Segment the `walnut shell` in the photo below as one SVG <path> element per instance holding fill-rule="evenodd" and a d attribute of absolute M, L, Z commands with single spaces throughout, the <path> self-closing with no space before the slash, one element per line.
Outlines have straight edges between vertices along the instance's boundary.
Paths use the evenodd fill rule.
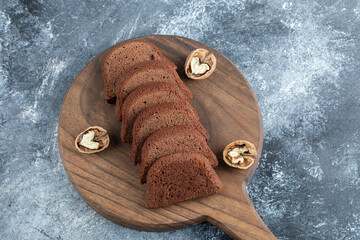
<path fill-rule="evenodd" d="M 188 56 L 185 62 L 185 67 L 184 65 L 186 75 L 191 79 L 196 80 L 201 80 L 206 78 L 210 76 L 214 71 L 216 67 L 216 58 L 214 54 L 205 49 L 203 49 L 199 48 L 192 51 Z M 200 64 L 206 64 L 211 68 L 202 74 L 194 74 L 191 65 L 192 60 L 194 57 L 198 57 L 200 61 Z"/>
<path fill-rule="evenodd" d="M 107 132 L 104 128 L 97 126 L 92 126 L 90 127 L 89 127 L 78 135 L 75 140 L 75 146 L 78 151 L 82 153 L 89 154 L 96 153 L 102 151 L 108 147 L 110 142 L 110 140 L 109 136 Z M 91 149 L 84 146 L 80 144 L 84 135 L 90 131 L 94 131 L 95 133 L 93 140 L 95 142 L 99 143 L 99 147 L 96 149 Z"/>
<path fill-rule="evenodd" d="M 256 147 L 250 142 L 243 140 L 237 140 L 227 145 L 223 151 L 223 159 L 227 165 L 228 165 L 235 168 L 242 169 L 248 169 L 255 161 L 255 160 L 257 153 Z M 242 154 L 240 154 L 243 158 L 243 162 L 233 163 L 230 156 L 229 157 L 229 152 L 234 149 L 237 148 L 243 148 L 244 145 L 246 147 L 248 151 L 247 151 Z"/>

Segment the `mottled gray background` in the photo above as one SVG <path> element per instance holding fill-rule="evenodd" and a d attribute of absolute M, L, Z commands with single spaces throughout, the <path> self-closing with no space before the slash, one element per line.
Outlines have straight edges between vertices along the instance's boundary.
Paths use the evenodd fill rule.
<path fill-rule="evenodd" d="M 157 233 L 140 232 L 119 226 L 100 216 L 84 203 L 68 180 L 60 159 L 57 143 L 57 125 L 61 103 L 74 78 L 93 57 L 114 44 L 134 37 L 151 34 L 174 34 L 191 38 L 205 43 L 225 54 L 243 71 L 257 95 L 263 114 L 265 136 L 263 156 L 248 189 L 251 198 L 262 219 L 279 239 L 360 239 L 360 122 L 360 3 L 356 0 L 351 1 L 319 0 L 315 1 L 255 0 L 244 1 L 202 0 L 184 2 L 180 0 L 146 1 L 36 1 L 12 1 L 2 0 L 0 6 L 0 164 L 0 239 L 229 239 L 227 235 L 208 223 L 173 232 Z"/>

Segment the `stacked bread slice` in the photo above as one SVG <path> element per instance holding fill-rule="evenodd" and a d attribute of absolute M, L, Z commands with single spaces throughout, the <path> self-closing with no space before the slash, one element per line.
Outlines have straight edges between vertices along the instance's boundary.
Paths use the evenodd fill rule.
<path fill-rule="evenodd" d="M 189 152 L 180 152 L 174 154 L 165 156 L 157 160 L 149 172 L 148 177 L 147 189 L 145 199 L 147 207 L 154 208 L 164 207 L 179 202 L 192 199 L 211 195 L 220 192 L 223 186 L 220 180 L 206 158 L 202 154 Z"/>
<path fill-rule="evenodd" d="M 104 89 L 105 99 L 110 103 L 115 101 L 116 97 L 116 89 L 117 83 L 123 80 L 119 77 L 123 74 L 127 73 L 132 72 L 132 68 L 137 64 L 143 62 L 154 60 L 160 60 L 168 64 L 172 68 L 177 69 L 176 65 L 166 59 L 154 45 L 149 42 L 140 40 L 134 41 L 128 41 L 114 47 L 108 54 L 105 58 L 102 68 L 102 74 L 104 82 Z"/>
<path fill-rule="evenodd" d="M 209 134 L 199 121 L 199 117 L 195 109 L 187 102 L 192 98 L 192 94 L 176 72 L 177 67 L 164 56 L 160 52 L 153 44 L 142 40 L 131 40 L 117 46 L 106 56 L 103 66 L 105 97 L 108 102 L 116 100 L 115 113 L 117 120 L 122 121 L 121 136 L 122 142 L 132 142 L 131 154 L 134 165 L 140 164 L 140 184 L 147 183 L 145 202 L 147 207 L 152 208 L 163 207 L 186 200 L 203 197 L 217 193 L 222 189 L 222 183 L 213 168 L 218 165 L 217 158 L 208 145 Z"/>

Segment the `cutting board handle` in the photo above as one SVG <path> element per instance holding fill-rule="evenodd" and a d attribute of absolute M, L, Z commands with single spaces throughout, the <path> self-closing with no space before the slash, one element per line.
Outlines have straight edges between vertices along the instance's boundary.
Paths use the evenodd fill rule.
<path fill-rule="evenodd" d="M 215 202 L 213 202 L 214 206 L 211 212 L 207 217 L 207 221 L 211 223 L 217 227 L 221 229 L 229 235 L 234 239 L 251 239 L 268 240 L 277 239 L 271 232 L 264 223 L 256 211 L 250 199 L 246 190 L 246 185 L 244 184 L 241 188 L 241 194 L 237 193 L 237 199 L 233 199 L 230 197 L 224 197 L 219 199 Z M 238 197 L 240 197 L 242 201 L 237 201 Z M 233 203 L 230 201 L 236 201 L 238 203 Z M 234 205 L 239 207 L 234 208 Z"/>

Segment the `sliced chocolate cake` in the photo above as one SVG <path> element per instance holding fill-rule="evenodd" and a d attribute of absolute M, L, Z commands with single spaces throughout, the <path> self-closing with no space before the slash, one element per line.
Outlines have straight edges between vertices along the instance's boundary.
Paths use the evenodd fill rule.
<path fill-rule="evenodd" d="M 140 181 L 143 185 L 146 181 L 146 177 L 149 170 L 151 166 L 155 163 L 157 159 L 167 155 L 172 154 L 179 152 L 189 151 L 201 153 L 208 159 L 210 164 L 214 167 L 218 165 L 218 162 L 216 157 L 207 144 L 206 139 L 203 135 L 191 126 L 173 126 L 175 127 L 164 128 L 154 133 L 148 137 L 143 145 L 141 153 L 141 164 L 139 176 L 140 176 Z"/>
<path fill-rule="evenodd" d="M 133 91 L 126 99 L 123 105 L 122 110 L 122 121 L 121 138 L 123 142 L 130 142 L 132 138 L 132 130 L 134 122 L 139 114 L 146 109 L 157 104 L 169 102 L 182 102 L 185 104 L 186 100 L 183 94 L 176 85 L 168 83 L 158 82 L 160 83 L 151 83 L 140 87 Z"/>
<path fill-rule="evenodd" d="M 117 84 L 117 90 L 116 94 L 117 96 L 115 113 L 118 120 L 121 121 L 121 108 L 124 101 L 129 94 L 134 90 L 139 87 L 150 83 L 159 82 L 166 82 L 171 83 L 178 86 L 181 91 L 183 92 L 185 97 L 189 100 L 192 98 L 191 92 L 180 78 L 176 71 L 169 65 L 163 61 L 155 60 L 153 61 L 148 61 L 137 64 L 133 67 L 131 71 L 124 74 L 120 76 L 120 80 Z"/>
<path fill-rule="evenodd" d="M 147 185 L 145 197 L 145 203 L 148 208 L 156 208 L 165 207 L 169 205 L 187 200 L 203 197 L 218 193 L 222 190 L 223 185 L 219 178 L 209 163 L 208 159 L 201 154 L 192 152 L 182 152 L 165 156 L 157 160 L 150 169 L 147 178 Z"/>
<path fill-rule="evenodd" d="M 208 141 L 209 135 L 206 130 L 199 121 L 199 118 L 192 106 L 188 103 L 178 102 L 173 103 L 166 103 L 155 105 L 143 111 L 136 119 L 133 126 L 132 139 L 132 158 L 135 165 L 141 162 L 141 149 L 146 139 L 153 133 L 163 128 L 184 125 L 190 126 L 194 128 L 202 134 Z"/>
<path fill-rule="evenodd" d="M 116 98 L 116 90 L 117 82 L 120 76 L 128 71 L 135 65 L 140 62 L 156 60 L 161 60 L 167 62 L 167 64 L 172 66 L 172 68 L 177 69 L 176 65 L 169 61 L 166 57 L 162 55 L 157 47 L 151 43 L 143 40 L 130 40 L 116 46 L 111 50 L 105 58 L 102 67 L 102 75 L 104 82 L 105 99 L 109 102 L 114 102 Z"/>

